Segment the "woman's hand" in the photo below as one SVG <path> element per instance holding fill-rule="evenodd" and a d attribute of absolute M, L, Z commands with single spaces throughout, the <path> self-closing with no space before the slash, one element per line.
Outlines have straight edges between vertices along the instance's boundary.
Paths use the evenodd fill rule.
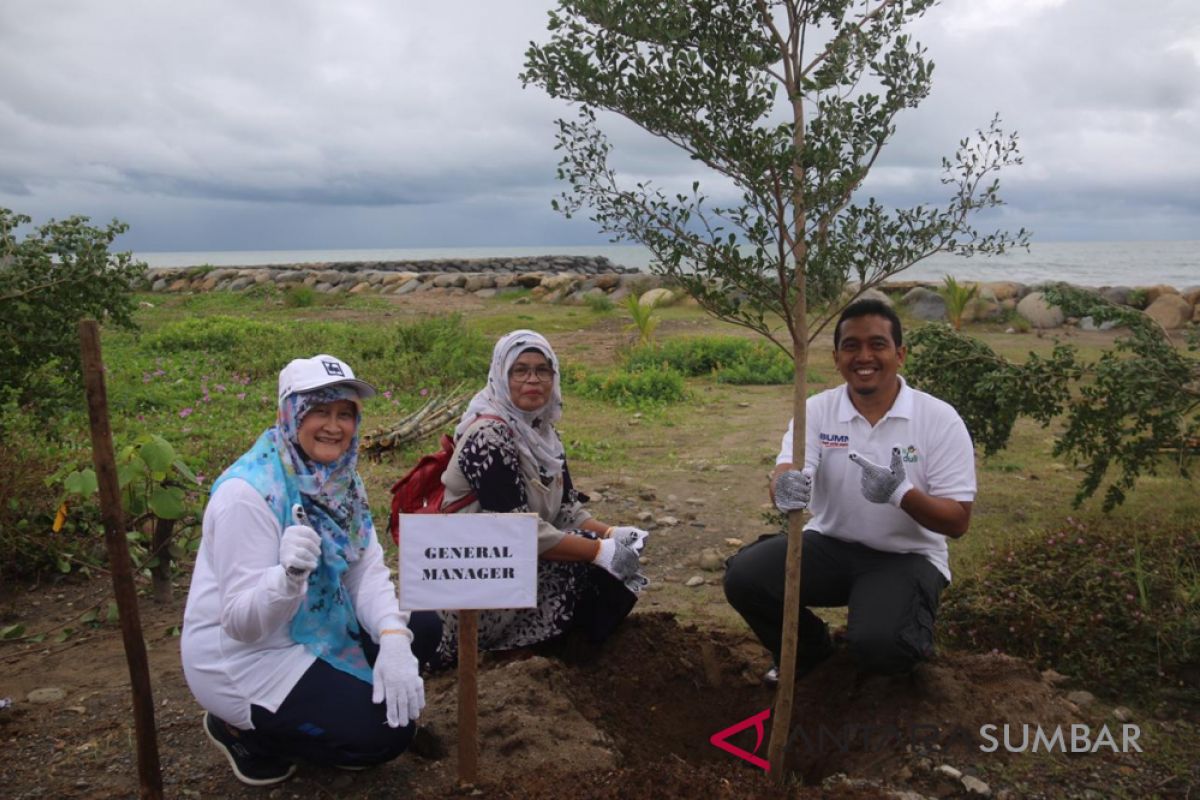
<path fill-rule="evenodd" d="M 380 649 L 373 670 L 373 703 L 386 702 L 387 724 L 393 728 L 406 726 L 418 717 L 425 704 L 424 684 L 418 673 L 418 661 L 412 653 L 408 636 L 399 632 L 390 632 L 380 636 Z"/>
<path fill-rule="evenodd" d="M 296 589 L 306 584 L 308 574 L 315 570 L 319 562 L 321 544 L 319 535 L 313 528 L 303 525 L 293 525 L 286 528 L 280 541 L 279 552 L 280 563 L 284 568 L 290 587 Z"/>
<path fill-rule="evenodd" d="M 615 526 L 610 528 L 606 537 L 633 549 L 636 553 L 640 554 L 644 546 L 644 542 L 649 535 L 649 532 L 633 526 Z"/>

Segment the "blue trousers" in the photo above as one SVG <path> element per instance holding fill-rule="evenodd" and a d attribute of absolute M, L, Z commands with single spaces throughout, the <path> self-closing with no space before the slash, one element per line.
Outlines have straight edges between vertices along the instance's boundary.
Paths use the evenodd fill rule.
<path fill-rule="evenodd" d="M 394 759 L 407 748 L 416 730 L 415 721 L 397 729 L 387 726 L 385 704 L 371 702 L 373 686 L 317 658 L 274 713 L 255 705 L 250 706 L 254 730 L 241 731 L 241 741 L 254 753 L 324 765 L 369 766 Z M 412 651 L 423 665 L 432 659 L 441 635 L 441 621 L 434 612 L 413 612 L 408 626 L 414 635 Z M 361 643 L 368 662 L 373 665 L 379 648 L 365 632 Z"/>

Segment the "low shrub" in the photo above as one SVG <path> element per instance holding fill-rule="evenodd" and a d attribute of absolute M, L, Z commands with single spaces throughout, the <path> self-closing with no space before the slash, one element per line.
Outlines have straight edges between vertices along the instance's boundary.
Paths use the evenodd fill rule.
<path fill-rule="evenodd" d="M 292 284 L 285 289 L 282 296 L 284 306 L 291 308 L 305 308 L 310 307 L 316 304 L 318 299 L 318 294 L 312 287 L 302 284 Z"/>
<path fill-rule="evenodd" d="M 939 637 L 955 647 L 986 651 L 996 649 L 1032 660 L 1117 697 L 1145 699 L 1157 689 L 1187 683 L 1200 701 L 1200 542 L 1193 531 L 1116 528 L 1101 530 L 1069 518 L 1062 528 L 996 552 L 978 573 L 958 578 L 947 592 L 939 617 Z"/>
<path fill-rule="evenodd" d="M 733 337 L 698 337 L 682 339 L 672 339 L 659 344 L 633 348 L 626 359 L 625 366 L 629 371 L 666 367 L 690 377 L 714 375 L 719 382 L 738 384 L 779 385 L 792 383 L 794 372 L 793 362 L 785 353 L 768 343 Z M 816 376 L 810 375 L 810 380 L 819 380 Z"/>
<path fill-rule="evenodd" d="M 564 370 L 563 379 L 564 386 L 584 397 L 603 401 L 627 408 L 651 408 L 682 401 L 687 397 L 683 376 L 673 369 L 649 369 L 633 372 L 590 373 L 580 368 Z"/>
<path fill-rule="evenodd" d="M 585 295 L 583 300 L 585 305 L 592 311 L 596 313 L 604 313 L 610 311 L 614 308 L 614 303 L 607 294 L 595 294 L 593 295 Z"/>

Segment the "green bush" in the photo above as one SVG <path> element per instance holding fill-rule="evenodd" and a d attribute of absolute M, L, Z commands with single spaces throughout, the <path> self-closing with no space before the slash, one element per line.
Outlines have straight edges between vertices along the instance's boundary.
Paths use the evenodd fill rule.
<path fill-rule="evenodd" d="M 767 343 L 732 337 L 697 337 L 682 339 L 672 339 L 660 344 L 638 347 L 630 351 L 625 363 L 626 370 L 635 371 L 650 368 L 668 367 L 690 377 L 715 375 L 719 382 L 737 384 L 780 385 L 793 383 L 794 365 L 789 357 L 776 347 Z M 810 381 L 819 379 L 810 375 Z"/>
<path fill-rule="evenodd" d="M 614 372 L 602 374 L 590 373 L 578 368 L 564 372 L 563 379 L 564 385 L 584 397 L 600 400 L 628 408 L 650 408 L 681 401 L 687 397 L 683 376 L 673 369 L 649 369 L 633 372 Z"/>
<path fill-rule="evenodd" d="M 614 308 L 614 303 L 607 294 L 590 294 L 584 296 L 584 304 L 592 311 L 598 313 L 602 313 L 610 311 Z"/>
<path fill-rule="evenodd" d="M 318 296 L 316 292 L 312 287 L 301 284 L 291 284 L 283 293 L 283 302 L 286 307 L 291 308 L 305 308 L 310 307 L 316 304 Z"/>
<path fill-rule="evenodd" d="M 1097 530 L 1069 518 L 1063 528 L 993 553 L 989 563 L 976 574 L 958 578 L 947 592 L 939 617 L 939 636 L 952 646 L 977 650 L 999 650 L 1029 659 L 1122 699 L 1140 698 L 1200 671 L 1200 542 L 1193 531 L 1131 530 L 1114 522 L 1107 530 Z M 1200 701 L 1200 687 L 1192 686 Z"/>
<path fill-rule="evenodd" d="M 51 220 L 17 241 L 14 231 L 32 221 L 29 217 L 0 207 L 0 403 L 7 398 L 34 404 L 47 413 L 64 399 L 51 394 L 35 374 L 47 365 L 73 376 L 72 386 L 79 386 L 80 356 L 77 321 L 86 317 L 132 329 L 133 288 L 143 279 L 146 264 L 133 261 L 129 253 L 110 254 L 108 247 L 128 227 L 114 220 L 104 230 L 89 226 L 87 217 L 74 216 L 62 221 Z"/>
<path fill-rule="evenodd" d="M 481 334 L 466 327 L 460 314 L 429 317 L 410 324 L 398 324 L 395 335 L 395 348 L 399 358 L 396 367 L 402 373 L 391 376 L 402 385 L 418 385 L 425 382 L 446 386 L 465 381 L 481 384 L 486 378 L 490 362 L 492 343 Z"/>

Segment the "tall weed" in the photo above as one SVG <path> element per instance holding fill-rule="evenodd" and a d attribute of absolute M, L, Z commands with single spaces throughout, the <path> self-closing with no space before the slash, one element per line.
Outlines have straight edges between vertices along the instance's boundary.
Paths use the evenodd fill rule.
<path fill-rule="evenodd" d="M 784 385 L 793 383 L 794 364 L 786 354 L 770 344 L 734 337 L 696 337 L 683 339 L 671 339 L 661 343 L 633 348 L 625 359 L 625 368 L 630 371 L 667 367 L 689 377 L 714 375 L 718 382 L 742 385 Z M 820 381 L 820 377 L 810 373 L 809 380 Z"/>

